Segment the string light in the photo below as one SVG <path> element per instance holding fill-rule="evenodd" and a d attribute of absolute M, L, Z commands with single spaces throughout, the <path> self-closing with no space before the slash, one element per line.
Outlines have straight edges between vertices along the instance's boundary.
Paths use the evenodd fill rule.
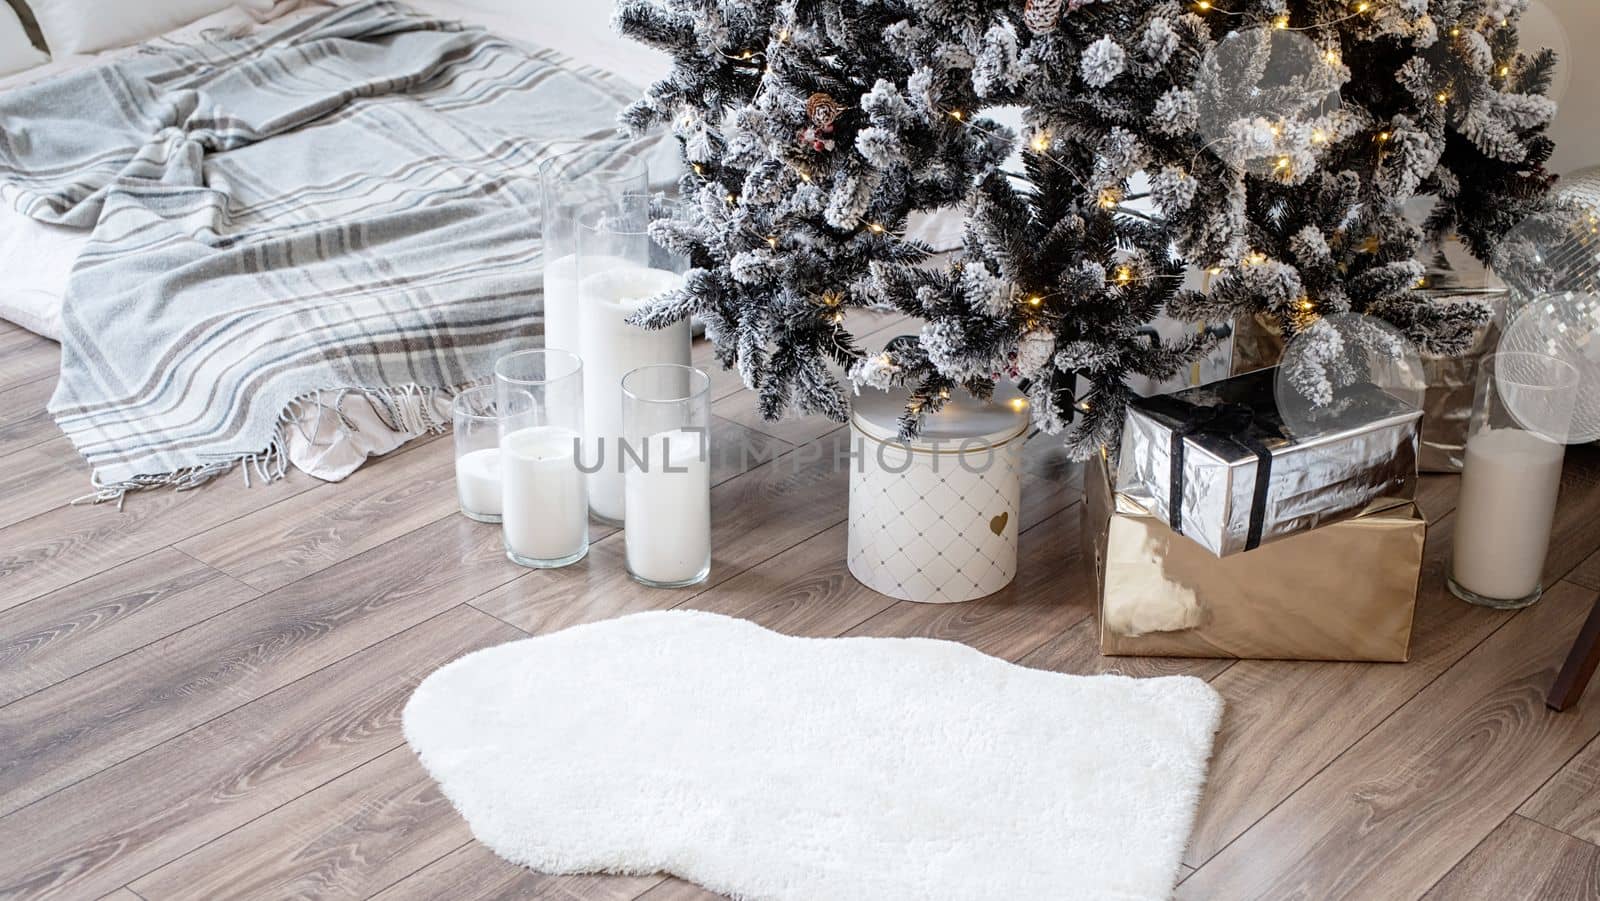
<path fill-rule="evenodd" d="M 699 163 L 692 163 L 692 169 L 696 175 L 703 175 L 703 166 Z"/>
<path fill-rule="evenodd" d="M 880 234 L 884 232 L 885 230 L 884 226 L 878 223 L 870 223 L 867 228 L 874 233 Z"/>
<path fill-rule="evenodd" d="M 1445 92 L 1441 92 L 1435 96 L 1437 101 L 1440 105 L 1447 105 L 1451 96 Z"/>
<path fill-rule="evenodd" d="M 1032 148 L 1037 152 L 1043 152 L 1049 148 L 1051 143 L 1048 133 L 1041 132 L 1036 134 L 1032 141 Z"/>
<path fill-rule="evenodd" d="M 1260 252 L 1253 252 L 1246 257 L 1245 264 L 1253 266 L 1264 264 L 1267 259 L 1266 255 Z"/>
<path fill-rule="evenodd" d="M 1301 299 L 1299 306 L 1301 310 L 1309 312 L 1315 308 L 1314 302 L 1308 297 Z"/>
<path fill-rule="evenodd" d="M 1043 301 L 1043 297 L 1036 295 L 1028 297 L 1027 302 L 1032 306 L 1037 307 L 1041 305 Z"/>
<path fill-rule="evenodd" d="M 960 110 L 952 110 L 948 113 L 952 118 L 959 122 L 962 121 L 963 115 Z"/>
<path fill-rule="evenodd" d="M 1507 77 L 1510 73 L 1511 69 L 1509 65 L 1504 65 L 1499 70 L 1499 75 L 1502 77 Z"/>
<path fill-rule="evenodd" d="M 1288 157 L 1282 157 L 1277 160 L 1276 167 L 1279 170 L 1288 170 L 1291 165 L 1291 159 Z"/>
<path fill-rule="evenodd" d="M 1339 66 L 1341 63 L 1341 57 L 1338 49 L 1329 49 L 1326 54 L 1325 57 L 1330 66 Z"/>
<path fill-rule="evenodd" d="M 1116 281 L 1119 286 L 1125 286 L 1129 284 L 1133 281 L 1134 275 L 1133 271 L 1128 266 L 1123 266 L 1118 268 L 1116 275 Z"/>
<path fill-rule="evenodd" d="M 941 388 L 939 394 L 941 400 L 948 400 L 950 396 L 950 392 L 949 388 Z"/>
<path fill-rule="evenodd" d="M 778 244 L 778 238 L 775 236 L 769 236 L 766 240 L 768 244 L 772 249 L 776 249 Z"/>
<path fill-rule="evenodd" d="M 1369 11 L 1371 7 L 1371 3 L 1363 1 L 1363 2 L 1358 3 L 1355 9 L 1357 13 L 1365 13 Z"/>
<path fill-rule="evenodd" d="M 1273 25 L 1276 30 L 1288 30 L 1290 23 L 1288 15 L 1283 15 L 1275 19 Z"/>
<path fill-rule="evenodd" d="M 1021 412 L 1027 409 L 1027 401 L 1022 398 L 1014 398 L 1009 401 L 1010 408 L 1014 411 Z"/>
<path fill-rule="evenodd" d="M 1391 139 L 1392 135 L 1389 131 L 1381 131 L 1375 138 L 1380 142 L 1386 142 Z"/>
<path fill-rule="evenodd" d="M 1197 7 L 1201 12 L 1212 10 L 1212 4 L 1207 0 L 1198 0 Z"/>
<path fill-rule="evenodd" d="M 1314 129 L 1311 135 L 1310 139 L 1313 144 L 1319 144 L 1324 143 L 1327 139 L 1326 133 L 1321 129 Z"/>
<path fill-rule="evenodd" d="M 1119 192 L 1113 189 L 1106 189 L 1101 191 L 1098 200 L 1098 205 L 1104 209 L 1110 209 L 1115 207 L 1119 202 L 1121 198 Z"/>
<path fill-rule="evenodd" d="M 727 204 L 732 205 L 736 202 L 736 198 L 734 194 L 730 193 L 726 195 L 725 200 Z"/>

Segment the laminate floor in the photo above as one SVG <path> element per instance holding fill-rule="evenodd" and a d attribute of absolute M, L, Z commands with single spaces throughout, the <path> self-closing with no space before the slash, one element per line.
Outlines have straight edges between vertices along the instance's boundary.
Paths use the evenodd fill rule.
<path fill-rule="evenodd" d="M 477 844 L 404 746 L 398 715 L 413 686 L 434 668 L 472 649 L 634 611 L 679 607 L 726 612 L 795 635 L 919 635 L 951 639 L 1029 666 L 1074 673 L 1191 674 L 1210 680 L 1229 704 L 1178 898 L 1600 899 L 1600 690 L 1566 715 L 1547 712 L 1541 700 L 1600 585 L 1600 450 L 1570 453 L 1544 602 L 1515 614 L 1461 605 L 1444 589 L 1456 479 L 1426 476 L 1421 503 L 1432 525 L 1411 663 L 1382 665 L 1101 658 L 1079 550 L 1079 472 L 1043 437 L 1028 444 L 1021 574 L 1011 589 L 981 602 L 945 607 L 899 603 L 860 587 L 845 570 L 846 476 L 831 465 L 844 432 L 819 419 L 765 425 L 737 383 L 721 375 L 714 409 L 719 440 L 753 449 L 716 470 L 714 571 L 708 584 L 679 592 L 645 590 L 623 575 L 621 534 L 598 530 L 587 561 L 560 571 L 524 571 L 503 560 L 496 530 L 456 516 L 449 440 L 423 440 L 335 485 L 300 476 L 253 489 L 231 476 L 196 492 L 147 491 L 116 507 L 68 504 L 87 487 L 85 467 L 42 411 L 59 354 L 54 345 L 0 324 L 0 779 L 0 898 L 524 898 L 682 901 L 715 897 L 670 877 L 549 877 L 507 865 Z"/>

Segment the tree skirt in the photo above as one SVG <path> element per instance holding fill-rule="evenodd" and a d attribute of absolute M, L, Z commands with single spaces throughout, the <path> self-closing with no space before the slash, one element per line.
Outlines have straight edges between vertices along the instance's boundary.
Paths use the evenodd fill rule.
<path fill-rule="evenodd" d="M 1019 667 L 955 643 L 922 639 L 809 639 L 784 636 L 744 621 L 701 612 L 655 612 L 592 624 L 475 652 L 435 672 L 421 684 L 404 710 L 405 737 L 479 839 L 509 861 L 551 873 L 669 873 L 743 899 L 1155 899 L 1169 896 L 1190 830 L 1223 704 L 1201 679 L 1068 676 Z"/>

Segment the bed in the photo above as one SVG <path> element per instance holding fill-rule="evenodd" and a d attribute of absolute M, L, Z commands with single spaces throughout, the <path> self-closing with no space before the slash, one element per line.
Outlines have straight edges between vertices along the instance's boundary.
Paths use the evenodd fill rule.
<path fill-rule="evenodd" d="M 610 0 L 575 0 L 571 2 L 540 4 L 536 16 L 521 0 L 411 0 L 409 5 L 422 11 L 483 26 L 498 34 L 537 45 L 556 48 L 576 62 L 604 69 L 633 85 L 644 85 L 667 70 L 666 58 L 656 52 L 618 37 L 609 27 Z M 0 296 L 0 317 L 52 340 L 60 339 L 60 309 L 68 274 L 88 238 L 87 230 L 43 224 L 5 207 L 0 207 Z M 255 29 L 281 24 L 316 12 L 326 4 L 288 0 L 262 10 L 234 7 L 199 19 L 159 36 L 176 40 L 213 28 Z M 52 61 L 40 54 L 40 65 L 0 78 L 0 92 L 135 52 L 129 45 L 87 55 L 58 56 Z"/>
<path fill-rule="evenodd" d="M 245 475 L 273 478 L 289 463 L 321 479 L 340 480 L 370 456 L 383 454 L 424 433 L 444 427 L 449 395 L 463 379 L 485 375 L 486 361 L 516 341 L 537 340 L 537 328 L 507 320 L 506 339 L 465 350 L 470 362 L 445 361 L 434 381 L 451 381 L 436 392 L 411 383 L 374 386 L 371 367 L 361 385 L 329 384 L 299 394 L 287 404 L 261 400 L 243 430 L 261 432 L 263 416 L 282 417 L 263 451 L 249 451 L 236 441 L 219 459 L 178 454 L 120 461 L 93 449 L 110 443 L 137 444 L 167 427 L 148 424 L 106 426 L 103 419 L 91 430 L 74 429 L 65 388 L 59 388 L 51 410 L 95 469 L 95 482 L 104 497 L 118 497 L 128 489 L 157 484 L 192 485 L 244 464 Z M 665 60 L 647 49 L 627 44 L 610 32 L 608 0 L 541 5 L 536 14 L 515 0 L 413 0 L 404 8 L 427 16 L 481 26 L 558 65 L 582 74 L 573 84 L 602 86 L 599 106 L 625 103 L 635 88 L 665 70 Z M 55 341 L 63 338 L 63 305 L 72 269 L 89 247 L 92 223 L 40 221 L 37 198 L 19 200 L 15 190 L 0 211 L 0 316 Z M 97 49 L 105 35 L 69 36 L 92 52 L 57 53 L 53 59 L 0 79 L 0 100 L 107 65 L 137 65 L 137 56 L 174 45 L 281 32 L 358 3 L 309 0 L 241 0 L 240 5 L 203 16 L 133 45 Z M 487 284 L 510 284 L 532 299 L 522 302 L 533 312 L 537 301 L 537 270 Z M 670 183 L 676 163 L 674 150 L 665 141 L 653 150 L 652 166 Z M 507 235 L 502 245 L 537 244 L 537 229 L 531 235 Z M 433 340 L 438 335 L 429 327 L 410 326 L 418 340 Z M 28 123 L 13 116 L 10 129 L 25 140 Z M 207 389 L 209 375 L 197 368 L 193 375 Z M 376 361 L 378 371 L 393 363 L 394 354 Z M 182 13 L 183 4 L 209 0 L 170 0 Z M 325 202 L 336 207 L 344 198 L 330 195 Z M 243 384 L 235 390 L 255 392 L 255 387 Z M 557 54 L 540 48 L 558 46 Z"/>
<path fill-rule="evenodd" d="M 369 459 L 447 425 L 449 396 L 486 375 L 495 355 L 539 339 L 538 231 L 438 217 L 445 237 L 475 226 L 496 236 L 484 249 L 528 258 L 514 273 L 490 274 L 432 308 L 416 298 L 452 291 L 434 270 L 420 276 L 396 271 L 387 258 L 428 252 L 429 234 L 417 231 L 375 253 L 323 260 L 324 244 L 345 241 L 366 229 L 308 229 L 320 217 L 348 215 L 367 182 L 320 164 L 302 136 L 346 115 L 306 110 L 293 135 L 304 184 L 321 186 L 313 203 L 294 181 L 271 183 L 263 154 L 229 117 L 236 108 L 261 107 L 262 117 L 303 81 L 327 80 L 326 64 L 362 71 L 352 60 L 310 61 L 291 56 L 302 30 L 336 43 L 343 27 L 367 51 L 393 40 L 461 44 L 461 79 L 484 78 L 478 58 L 498 53 L 508 80 L 495 91 L 529 89 L 515 77 L 518 53 L 561 73 L 567 88 L 530 95 L 529 103 L 558 103 L 573 91 L 592 98 L 570 112 L 579 124 L 501 120 L 462 123 L 461 156 L 489 137 L 527 158 L 514 173 L 490 167 L 501 188 L 474 198 L 481 206 L 513 197 L 536 214 L 528 174 L 559 141 L 610 129 L 614 111 L 667 69 L 666 58 L 611 33 L 611 0 L 528 4 L 507 0 L 245 0 L 134 43 L 116 39 L 117 18 L 219 6 L 226 0 L 173 0 L 115 8 L 107 25 L 50 12 L 84 0 L 22 0 L 38 10 L 47 39 L 53 31 L 75 50 L 0 79 L 0 118 L 23 139 L 0 147 L 0 317 L 64 344 L 62 375 L 50 411 L 89 462 L 101 498 L 152 485 L 194 486 L 233 469 L 271 481 L 289 464 L 322 479 L 340 480 Z M 209 254 L 230 250 L 232 215 L 277 204 L 286 210 L 255 224 L 249 242 L 283 222 L 306 233 L 256 254 L 269 263 L 235 253 L 231 269 L 211 265 Z M 199 131 L 183 152 L 161 144 L 157 135 L 113 135 L 126 121 L 170 114 L 178 118 L 150 126 L 158 131 Z M 914 222 L 914 233 L 938 247 L 954 245 L 961 217 L 955 212 Z M 674 182 L 678 165 L 673 141 L 651 139 L 651 168 L 659 189 Z M 287 377 L 273 367 L 316 341 L 328 346 L 318 364 Z M 255 78 L 193 75 L 230 53 L 257 69 Z M 227 307 L 228 291 L 195 297 L 223 277 L 263 299 L 259 304 Z M 207 109 L 171 111 L 172 104 L 218 104 L 221 95 L 228 114 L 213 122 Z M 381 302 L 354 295 L 364 279 L 390 294 Z M 270 317 L 262 310 L 287 296 L 303 308 Z M 457 41 L 459 23 L 480 28 L 489 40 Z M 389 21 L 410 20 L 411 38 L 388 35 Z M 374 119 L 381 104 L 361 97 L 359 115 Z M 268 53 L 291 53 L 274 69 L 256 58 Z M 516 300 L 491 305 L 477 298 L 497 291 Z M 383 143 L 388 137 L 369 128 L 353 137 Z M 201 258 L 172 248 L 208 244 Z M 397 89 L 391 100 L 428 104 Z M 438 131 L 455 131 L 452 119 L 435 118 Z M 324 156 L 335 160 L 346 147 L 329 144 Z M 178 321 L 151 330 L 155 315 Z M 308 257 L 304 266 L 283 263 L 297 254 Z M 110 156 L 124 173 L 103 171 Z M 178 89 L 194 78 L 200 93 Z M 397 135 L 413 123 L 393 119 Z"/>

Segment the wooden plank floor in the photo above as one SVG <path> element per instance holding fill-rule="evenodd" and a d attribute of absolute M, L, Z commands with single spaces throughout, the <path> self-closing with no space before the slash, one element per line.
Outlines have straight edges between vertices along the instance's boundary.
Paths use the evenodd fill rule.
<path fill-rule="evenodd" d="M 1600 898 L 1600 690 L 1567 715 L 1547 712 L 1541 698 L 1600 584 L 1600 450 L 1570 453 L 1545 602 L 1515 615 L 1464 606 L 1443 589 L 1457 480 L 1427 476 L 1421 500 L 1432 528 L 1411 664 L 1387 665 L 1101 658 L 1079 552 L 1078 470 L 1043 438 L 1029 443 L 1021 575 L 1009 590 L 984 602 L 946 607 L 898 603 L 854 583 L 845 567 L 846 476 L 831 465 L 844 432 L 816 419 L 767 426 L 731 376 L 718 375 L 718 440 L 749 443 L 751 454 L 716 471 L 714 572 L 708 584 L 678 592 L 644 590 L 623 574 L 621 534 L 597 529 L 589 559 L 563 571 L 523 571 L 502 559 L 496 530 L 455 516 L 450 441 L 423 440 L 333 486 L 299 475 L 263 488 L 229 477 L 196 493 L 152 492 L 130 498 L 125 509 L 67 504 L 87 487 L 83 464 L 41 410 L 54 380 L 55 346 L 0 325 L 0 732 L 0 898 L 537 898 L 684 901 L 715 897 L 670 877 L 551 877 L 508 865 L 477 844 L 403 744 L 398 715 L 412 687 L 436 667 L 472 649 L 628 612 L 679 607 L 725 612 L 795 635 L 922 635 L 955 640 L 1028 666 L 1073 673 L 1189 674 L 1210 680 L 1229 705 L 1178 894 L 1182 899 Z M 879 341 L 895 323 L 874 321 Z"/>

